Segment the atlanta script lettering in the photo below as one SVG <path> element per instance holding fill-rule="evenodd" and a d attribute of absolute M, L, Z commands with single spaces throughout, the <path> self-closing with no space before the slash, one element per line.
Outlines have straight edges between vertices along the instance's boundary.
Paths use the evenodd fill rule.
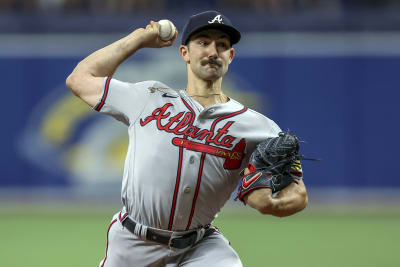
<path fill-rule="evenodd" d="M 227 134 L 230 127 L 234 122 L 230 121 L 226 122 L 225 125 L 214 131 L 216 132 L 206 129 L 201 129 L 193 125 L 194 118 L 194 114 L 190 112 L 181 112 L 172 117 L 171 114 L 167 109 L 173 105 L 170 103 L 166 103 L 163 107 L 157 108 L 152 112 L 152 115 L 148 116 L 144 120 L 140 118 L 140 124 L 142 127 L 146 125 L 150 122 L 154 120 L 156 123 L 157 128 L 161 131 L 163 131 L 177 135 L 187 136 L 199 140 L 203 140 L 205 139 L 207 143 L 229 148 L 233 146 L 232 144 L 236 138 Z"/>

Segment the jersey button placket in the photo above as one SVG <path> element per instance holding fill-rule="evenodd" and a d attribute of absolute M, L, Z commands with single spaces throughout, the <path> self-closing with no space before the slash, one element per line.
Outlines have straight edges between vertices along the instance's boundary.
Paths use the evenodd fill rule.
<path fill-rule="evenodd" d="M 182 176 L 181 185 L 179 190 L 180 194 L 176 208 L 176 213 L 175 217 L 174 226 L 177 229 L 184 230 L 187 224 L 188 220 L 191 210 L 191 206 L 186 203 L 191 203 L 193 199 L 193 189 L 196 185 L 198 168 L 196 165 L 198 162 L 197 156 L 191 151 L 185 148 L 186 162 L 185 166 L 182 171 Z"/>

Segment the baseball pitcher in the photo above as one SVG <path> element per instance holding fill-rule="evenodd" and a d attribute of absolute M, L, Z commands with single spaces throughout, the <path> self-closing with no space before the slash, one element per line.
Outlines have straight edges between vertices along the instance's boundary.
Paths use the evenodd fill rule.
<path fill-rule="evenodd" d="M 282 132 L 272 120 L 246 107 L 226 95 L 221 88 L 222 80 L 235 56 L 233 45 L 239 42 L 241 35 L 226 16 L 216 11 L 207 11 L 190 17 L 183 30 L 179 53 L 187 68 L 188 83 L 186 89 L 173 89 L 159 81 L 152 80 L 129 83 L 113 79 L 113 74 L 121 63 L 140 49 L 158 49 L 172 45 L 177 37 L 177 31 L 169 41 L 160 37 L 159 23 L 151 21 L 147 27 L 137 29 L 127 36 L 91 54 L 80 62 L 66 80 L 66 84 L 74 94 L 92 107 L 95 111 L 109 115 L 125 124 L 129 134 L 129 144 L 124 167 L 121 195 L 123 207 L 113 218 L 107 232 L 107 248 L 105 258 L 100 262 L 101 267 L 183 266 L 188 267 L 231 267 L 242 266 L 240 259 L 221 232 L 212 226 L 213 220 L 240 183 L 237 195 L 240 200 L 264 214 L 279 216 L 289 216 L 305 208 L 307 201 L 307 193 L 302 179 L 298 140 L 294 135 Z"/>

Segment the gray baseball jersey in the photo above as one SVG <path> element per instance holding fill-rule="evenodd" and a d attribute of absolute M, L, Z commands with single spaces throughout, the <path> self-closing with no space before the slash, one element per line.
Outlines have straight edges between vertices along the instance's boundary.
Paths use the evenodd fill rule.
<path fill-rule="evenodd" d="M 94 109 L 112 116 L 128 125 L 129 143 L 124 169 L 121 194 L 124 207 L 122 213 L 127 215 L 136 222 L 149 227 L 171 231 L 187 231 L 211 224 L 217 214 L 230 197 L 237 185 L 240 178 L 239 172 L 246 167 L 249 156 L 259 142 L 268 137 L 277 136 L 281 130 L 273 121 L 232 99 L 226 103 L 213 105 L 205 108 L 186 94 L 185 90 L 175 90 L 157 81 L 146 81 L 133 84 L 120 81 L 106 77 L 102 97 Z"/>

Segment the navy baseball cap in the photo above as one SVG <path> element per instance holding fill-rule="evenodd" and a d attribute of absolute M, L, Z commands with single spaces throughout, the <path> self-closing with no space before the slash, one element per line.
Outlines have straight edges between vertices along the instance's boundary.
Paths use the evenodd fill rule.
<path fill-rule="evenodd" d="M 191 16 L 188 21 L 184 27 L 182 37 L 182 42 L 181 40 L 182 45 L 186 45 L 188 43 L 190 36 L 202 30 L 209 29 L 209 28 L 221 30 L 222 31 L 229 35 L 230 39 L 231 45 L 238 43 L 241 37 L 240 32 L 234 27 L 229 19 L 221 13 L 216 11 L 210 10 Z"/>

